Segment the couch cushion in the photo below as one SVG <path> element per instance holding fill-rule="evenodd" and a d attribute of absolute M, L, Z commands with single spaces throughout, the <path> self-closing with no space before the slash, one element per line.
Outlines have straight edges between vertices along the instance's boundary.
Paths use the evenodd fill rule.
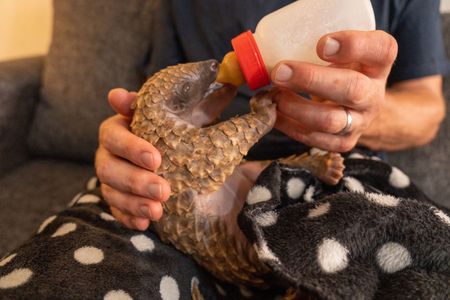
<path fill-rule="evenodd" d="M 35 232 L 44 219 L 60 211 L 66 207 L 77 193 L 82 191 L 90 177 L 94 175 L 94 170 L 91 164 L 78 164 L 65 161 L 49 160 L 33 160 L 9 173 L 0 178 L 0 238 L 0 258 L 7 252 L 15 248 Z"/>
<path fill-rule="evenodd" d="M 0 62 L 0 159 L 0 176 L 20 164 L 24 162 L 27 158 L 26 139 L 28 135 L 28 131 L 32 115 L 39 96 L 39 92 L 43 62 L 43 57 L 35 57 L 10 61 Z"/>
<path fill-rule="evenodd" d="M 98 125 L 112 112 L 107 102 L 107 93 L 111 88 L 120 87 L 137 90 L 144 79 L 144 65 L 148 56 L 153 5 L 154 1 L 144 0 L 120 1 L 98 0 L 67 0 L 63 1 L 54 1 L 54 22 L 52 43 L 44 67 L 41 98 L 32 126 L 28 141 L 30 152 L 35 155 L 80 159 L 92 161 L 97 143 Z"/>

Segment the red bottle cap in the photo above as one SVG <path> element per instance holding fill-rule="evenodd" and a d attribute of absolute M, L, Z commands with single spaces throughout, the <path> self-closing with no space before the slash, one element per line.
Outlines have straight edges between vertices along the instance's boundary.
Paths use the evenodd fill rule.
<path fill-rule="evenodd" d="M 267 85 L 270 83 L 270 78 L 265 67 L 265 65 L 255 40 L 251 31 L 246 31 L 232 39 L 231 43 L 238 59 L 242 72 L 248 85 L 250 89 L 254 90 Z"/>

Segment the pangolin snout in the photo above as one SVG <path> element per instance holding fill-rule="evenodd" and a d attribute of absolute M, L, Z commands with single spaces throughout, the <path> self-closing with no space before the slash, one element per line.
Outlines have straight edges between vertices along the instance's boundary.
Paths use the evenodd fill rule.
<path fill-rule="evenodd" d="M 219 62 L 216 60 L 209 60 L 202 62 L 202 78 L 208 82 L 208 84 L 211 83 L 216 80 L 217 75 L 219 70 Z"/>

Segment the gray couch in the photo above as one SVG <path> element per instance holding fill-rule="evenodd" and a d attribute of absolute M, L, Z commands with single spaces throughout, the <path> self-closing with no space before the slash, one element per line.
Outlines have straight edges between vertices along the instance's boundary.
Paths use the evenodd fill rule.
<path fill-rule="evenodd" d="M 82 188 L 88 179 L 94 175 L 93 160 L 96 147 L 98 126 L 102 120 L 113 113 L 106 102 L 108 89 L 119 86 L 134 90 L 138 89 L 145 77 L 144 65 L 148 58 L 151 24 L 152 3 L 146 0 L 133 0 L 133 6 L 126 2 L 114 2 L 114 10 L 108 0 L 67 0 L 55 2 L 54 28 L 52 43 L 47 56 L 0 63 L 0 256 L 18 245 L 34 232 L 43 219 L 63 209 Z M 450 159 L 447 153 L 450 148 L 450 118 L 446 119 L 436 141 L 421 149 L 392 154 L 390 158 L 392 163 L 405 170 L 429 196 L 444 205 L 450 208 Z M 450 15 L 444 15 L 447 48 L 450 51 Z M 445 86 L 446 96 L 450 100 L 450 83 L 448 79 Z"/>

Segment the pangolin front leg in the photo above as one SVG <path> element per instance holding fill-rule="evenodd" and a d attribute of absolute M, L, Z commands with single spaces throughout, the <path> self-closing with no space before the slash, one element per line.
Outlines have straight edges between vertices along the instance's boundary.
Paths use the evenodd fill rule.
<path fill-rule="evenodd" d="M 206 171 L 209 175 L 209 180 L 202 181 L 200 188 L 201 192 L 208 191 L 215 191 L 225 182 L 226 178 L 232 174 L 235 168 L 242 162 L 242 158 L 247 154 L 249 150 L 256 142 L 273 128 L 276 117 L 276 109 L 271 100 L 271 92 L 262 92 L 251 99 L 251 112 L 247 114 L 233 118 L 210 127 L 200 129 L 200 137 L 208 137 L 210 148 L 206 156 L 207 160 L 215 167 Z M 199 138 L 198 141 L 205 141 L 205 138 Z M 205 160 L 205 155 L 201 159 Z"/>

